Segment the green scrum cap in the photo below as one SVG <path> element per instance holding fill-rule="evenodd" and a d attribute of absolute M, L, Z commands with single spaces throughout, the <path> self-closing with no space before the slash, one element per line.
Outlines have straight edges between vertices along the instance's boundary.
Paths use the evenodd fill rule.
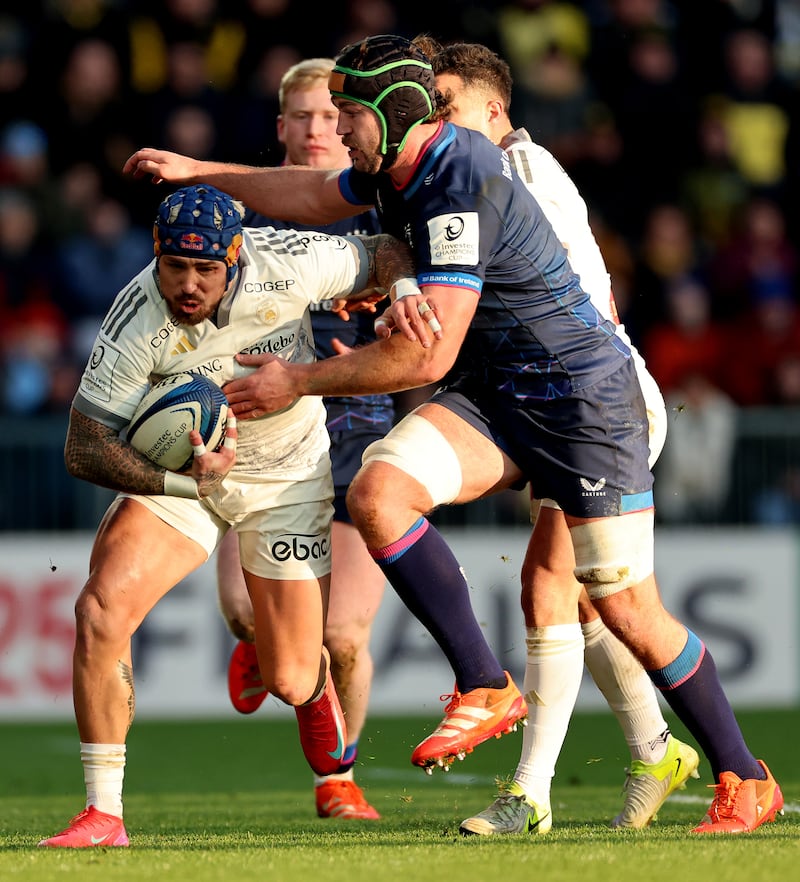
<path fill-rule="evenodd" d="M 376 113 L 382 129 L 381 153 L 386 157 L 384 167 L 389 168 L 402 148 L 411 129 L 430 118 L 436 107 L 435 77 L 430 61 L 414 44 L 405 38 L 393 35 L 376 35 L 347 46 L 338 56 L 329 78 L 331 96 L 365 105 Z"/>

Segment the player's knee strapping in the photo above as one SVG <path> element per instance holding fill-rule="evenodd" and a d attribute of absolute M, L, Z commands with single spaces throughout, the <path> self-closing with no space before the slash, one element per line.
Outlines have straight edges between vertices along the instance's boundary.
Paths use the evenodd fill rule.
<path fill-rule="evenodd" d="M 585 586 L 591 599 L 603 598 L 638 584 L 650 575 L 654 568 L 654 509 L 649 509 L 615 517 L 610 517 L 573 527 L 571 533 L 576 561 L 575 578 Z"/>
<path fill-rule="evenodd" d="M 376 460 L 387 462 L 397 467 L 427 488 L 435 506 L 451 503 L 457 498 L 462 486 L 462 473 L 457 455 L 442 433 L 427 419 L 412 413 L 408 415 L 384 437 L 375 441 L 366 448 L 362 457 L 363 464 Z"/>

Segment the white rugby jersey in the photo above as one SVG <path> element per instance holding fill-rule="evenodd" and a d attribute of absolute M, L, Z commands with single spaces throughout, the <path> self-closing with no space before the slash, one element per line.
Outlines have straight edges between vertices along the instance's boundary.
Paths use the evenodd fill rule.
<path fill-rule="evenodd" d="M 589 294 L 592 304 L 606 318 L 619 322 L 613 302 L 612 285 L 602 255 L 589 225 L 587 207 L 577 188 L 558 161 L 548 150 L 532 141 L 526 129 L 520 128 L 504 139 L 502 146 L 509 156 L 516 171 L 536 199 L 565 249 L 572 269 L 580 278 L 581 287 Z"/>
<path fill-rule="evenodd" d="M 558 161 L 547 149 L 532 141 L 528 132 L 523 127 L 506 136 L 502 145 L 508 154 L 516 171 L 536 199 L 567 252 L 571 267 L 580 278 L 581 286 L 588 294 L 593 305 L 605 317 L 618 324 L 618 332 L 633 350 L 632 344 L 619 320 L 613 296 L 612 283 L 600 250 L 589 224 L 587 206 L 576 186 Z M 634 352 L 638 369 L 643 363 L 640 353 Z"/>
<path fill-rule="evenodd" d="M 617 333 L 630 348 L 647 407 L 650 424 L 651 466 L 663 448 L 667 430 L 665 406 L 662 395 L 655 380 L 649 372 L 641 354 L 632 343 L 619 319 L 614 301 L 611 279 L 589 223 L 587 206 L 575 184 L 554 156 L 542 146 L 532 141 L 524 127 L 516 130 L 504 139 L 502 146 L 509 156 L 516 172 L 536 199 L 565 249 L 572 269 L 580 278 L 581 286 L 599 313 L 617 324 Z"/>
<path fill-rule="evenodd" d="M 248 371 L 234 362 L 235 353 L 270 353 L 294 362 L 310 362 L 316 358 L 308 305 L 347 295 L 366 287 L 368 267 L 359 263 L 346 238 L 310 231 L 244 228 L 238 277 L 219 305 L 216 321 L 207 320 L 197 325 L 176 324 L 158 286 L 155 259 L 118 294 L 102 323 L 73 402 L 77 411 L 121 432 L 128 424 L 139 402 L 151 384 L 168 375 L 190 370 L 208 377 L 221 386 Z M 264 480 L 264 470 L 284 480 L 302 476 L 329 445 L 322 398 L 306 395 L 281 412 L 238 423 L 237 460 L 232 472 L 239 480 Z"/>

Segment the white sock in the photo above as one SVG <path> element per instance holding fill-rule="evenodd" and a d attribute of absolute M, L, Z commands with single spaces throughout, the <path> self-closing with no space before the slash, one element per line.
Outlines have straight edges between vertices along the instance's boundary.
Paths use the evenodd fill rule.
<path fill-rule="evenodd" d="M 354 776 L 353 767 L 350 767 L 346 772 L 340 773 L 334 773 L 329 775 L 323 776 L 314 775 L 314 786 L 317 787 L 329 780 L 342 781 L 354 781 Z"/>
<path fill-rule="evenodd" d="M 581 683 L 583 668 L 584 641 L 579 623 L 526 629 L 527 659 L 523 690 L 529 713 L 527 726 L 523 728 L 523 746 L 514 779 L 522 788 L 529 799 L 541 805 L 549 806 L 551 783 Z"/>
<path fill-rule="evenodd" d="M 585 643 L 585 663 L 595 683 L 605 698 L 618 720 L 631 753 L 632 759 L 652 763 L 660 761 L 664 756 L 669 733 L 668 725 L 663 716 L 655 688 L 645 671 L 623 643 L 598 618 L 582 626 Z"/>
<path fill-rule="evenodd" d="M 94 806 L 100 811 L 123 818 L 122 791 L 126 757 L 126 745 L 120 744 L 84 743 L 80 742 L 80 753 L 83 766 L 87 797 L 86 806 Z"/>

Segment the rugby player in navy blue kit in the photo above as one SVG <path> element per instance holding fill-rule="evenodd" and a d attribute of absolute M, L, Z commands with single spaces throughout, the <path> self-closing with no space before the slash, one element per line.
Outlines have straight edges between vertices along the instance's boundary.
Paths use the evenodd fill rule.
<path fill-rule="evenodd" d="M 298 366 L 265 356 L 239 358 L 259 370 L 225 386 L 235 414 L 244 420 L 283 408 L 302 395 L 369 395 L 444 381 L 441 389 L 365 452 L 364 463 L 348 492 L 348 508 L 370 551 L 405 604 L 432 634 L 454 668 L 457 684 L 440 726 L 413 751 L 412 762 L 426 769 L 450 764 L 486 739 L 510 729 L 527 713 L 522 697 L 492 653 L 471 610 L 468 587 L 457 560 L 426 516 L 439 505 L 462 503 L 529 482 L 536 498 L 552 498 L 563 509 L 575 552 L 577 580 L 583 584 L 605 623 L 630 649 L 709 759 L 716 784 L 714 800 L 695 833 L 749 833 L 783 808 L 781 790 L 765 765 L 749 751 L 704 642 L 663 608 L 654 576 L 652 476 L 648 464 L 648 418 L 628 345 L 592 305 L 542 209 L 513 171 L 507 154 L 479 133 L 444 122 L 446 102 L 436 88 L 430 61 L 413 43 L 395 35 L 378 35 L 347 47 L 339 55 L 328 85 L 339 112 L 338 132 L 349 151 L 353 167 L 339 173 L 296 168 L 262 169 L 200 161 L 145 147 L 126 161 L 125 172 L 171 182 L 208 180 L 260 211 L 305 223 L 348 216 L 375 204 L 384 230 L 407 240 L 415 256 L 418 285 L 442 318 L 446 333 L 427 347 L 416 346 L 399 332 L 343 356 Z M 420 300 L 399 290 L 391 308 L 395 324 L 405 332 Z"/>

